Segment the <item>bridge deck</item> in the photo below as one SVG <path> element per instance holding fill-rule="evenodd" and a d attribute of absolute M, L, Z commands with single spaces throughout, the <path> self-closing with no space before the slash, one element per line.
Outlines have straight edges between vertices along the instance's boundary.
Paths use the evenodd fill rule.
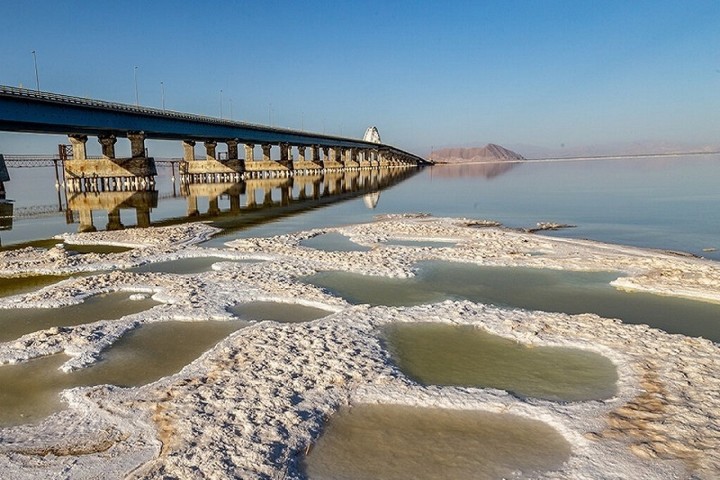
<path fill-rule="evenodd" d="M 351 148 L 377 148 L 391 150 L 414 158 L 420 163 L 426 163 L 423 159 L 394 147 L 355 139 L 259 125 L 190 114 L 95 100 L 4 86 L 0 86 L 0 130 L 17 132 L 100 135 L 113 134 L 122 138 L 129 132 L 144 132 L 147 139 L 188 140 L 202 141 L 211 140 L 236 139 L 243 143 L 264 144 L 288 143 L 292 145 Z"/>

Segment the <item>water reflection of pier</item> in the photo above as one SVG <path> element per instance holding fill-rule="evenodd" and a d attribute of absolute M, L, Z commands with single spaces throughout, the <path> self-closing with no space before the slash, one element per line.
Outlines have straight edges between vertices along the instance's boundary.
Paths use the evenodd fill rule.
<path fill-rule="evenodd" d="M 363 195 L 372 195 L 372 200 L 365 203 L 373 208 L 377 203 L 380 190 L 403 180 L 416 173 L 417 169 L 380 169 L 319 171 L 305 175 L 271 178 L 250 178 L 236 182 L 220 183 L 180 183 L 180 195 L 187 200 L 186 217 L 166 219 L 156 222 L 151 222 L 151 211 L 158 206 L 158 194 L 153 185 L 147 185 L 147 189 L 135 191 L 100 191 L 68 192 L 66 216 L 68 223 L 79 222 L 79 232 L 95 231 L 99 228 L 95 225 L 94 213 L 102 211 L 107 212 L 107 230 L 125 229 L 121 216 L 121 210 L 135 210 L 136 226 L 141 227 L 199 220 L 217 220 L 221 218 L 248 217 L 233 223 L 242 223 L 251 216 L 254 223 L 296 213 L 319 206 Z M 199 205 L 207 203 L 207 210 L 201 213 Z"/>
<path fill-rule="evenodd" d="M 197 206 L 199 198 L 208 198 L 208 210 L 203 215 L 212 217 L 224 214 L 236 214 L 246 210 L 252 210 L 283 207 L 300 204 L 324 203 L 362 194 L 374 193 L 411 175 L 415 170 L 381 169 L 350 171 L 337 171 L 282 178 L 249 179 L 235 183 L 198 183 L 181 185 L 181 194 L 187 198 L 187 215 L 192 217 L 202 215 Z M 229 199 L 229 209 L 222 210 L 219 205 L 222 198 Z"/>
<path fill-rule="evenodd" d="M 88 192 L 68 194 L 66 214 L 70 224 L 73 220 L 75 211 L 79 217 L 79 225 L 78 230 L 81 232 L 96 231 L 93 216 L 93 211 L 107 211 L 108 221 L 105 230 L 119 230 L 124 228 L 121 218 L 120 211 L 124 209 L 135 210 L 136 216 L 136 223 L 138 227 L 150 227 L 150 210 L 158 206 L 158 192 L 153 190 L 145 191 L 118 191 Z"/>

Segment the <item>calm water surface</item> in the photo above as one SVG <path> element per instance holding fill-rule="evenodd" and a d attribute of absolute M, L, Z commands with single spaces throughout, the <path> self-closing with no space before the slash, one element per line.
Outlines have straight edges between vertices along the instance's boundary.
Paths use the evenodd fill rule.
<path fill-rule="evenodd" d="M 228 310 L 240 319 L 254 321 L 262 321 L 267 320 L 285 323 L 297 323 L 315 320 L 330 315 L 332 312 L 318 308 L 303 305 L 274 302 L 255 301 L 253 302 L 242 303 L 229 307 Z"/>
<path fill-rule="evenodd" d="M 343 224 L 370 221 L 375 214 L 413 212 L 426 212 L 438 216 L 460 216 L 497 220 L 510 227 L 530 227 L 542 221 L 576 224 L 577 228 L 547 233 L 551 235 L 587 238 L 615 243 L 685 251 L 720 260 L 720 188 L 720 155 L 627 159 L 465 166 L 458 167 L 440 166 L 424 169 L 417 175 L 384 190 L 370 202 L 362 196 L 270 221 L 256 220 L 238 223 L 238 227 L 218 241 L 218 245 L 237 237 L 264 236 Z M 54 188 L 54 175 L 51 170 L 10 168 L 11 181 L 7 182 L 8 198 L 16 201 L 15 209 L 37 205 L 52 205 L 57 201 Z M 66 231 L 77 231 L 78 224 L 67 224 L 63 214 L 37 219 L 15 219 L 12 229 L 0 232 L 0 241 L 3 245 L 42 238 Z M 188 210 L 188 199 L 181 196 L 176 185 L 174 198 L 168 169 L 161 168 L 157 183 L 160 201 L 150 214 L 153 222 L 184 216 Z M 28 189 L 27 184 L 47 177 L 48 189 L 38 198 L 38 189 Z M 135 225 L 135 212 L 122 210 L 122 223 L 127 226 Z M 210 209 L 208 197 L 199 196 L 199 211 Z M 219 210 L 229 210 L 229 200 L 221 195 L 219 199 Z M 107 223 L 101 212 L 97 212 L 96 226 Z M 244 211 L 237 218 L 251 215 Z M 226 225 L 234 224 L 223 217 Z M 702 251 L 713 248 L 717 251 Z"/>
<path fill-rule="evenodd" d="M 617 372 L 613 363 L 602 355 L 578 349 L 529 345 L 488 333 L 472 326 L 458 326 L 430 323 L 414 324 L 397 324 L 386 327 L 384 332 L 395 362 L 405 374 L 423 384 L 428 384 L 494 388 L 508 391 L 522 397 L 533 397 L 559 401 L 599 400 L 612 397 L 616 393 Z"/>
<path fill-rule="evenodd" d="M 321 272 L 306 278 L 308 282 L 327 289 L 352 303 L 395 306 L 407 306 L 438 302 L 448 299 L 467 300 L 501 306 L 574 314 L 594 313 L 607 318 L 617 318 L 627 323 L 648 325 L 673 333 L 704 337 L 720 343 L 720 305 L 671 297 L 620 291 L 608 284 L 619 275 L 615 272 L 574 272 L 554 270 L 511 267 L 481 267 L 477 265 L 436 261 L 418 263 L 417 276 L 407 279 L 378 277 L 335 271 Z"/>
<path fill-rule="evenodd" d="M 240 320 L 236 321 L 180 322 L 162 322 L 143 326 L 126 334 L 107 351 L 103 355 L 102 361 L 91 367 L 66 374 L 57 369 L 70 358 L 61 354 L 40 358 L 21 364 L 0 366 L 0 427 L 4 426 L 38 422 L 48 415 L 66 407 L 59 394 L 62 390 L 74 387 L 107 384 L 123 386 L 140 386 L 177 372 L 223 338 L 248 324 Z"/>
<path fill-rule="evenodd" d="M 222 257 L 212 256 L 206 257 L 186 258 L 168 261 L 158 262 L 152 262 L 128 269 L 128 271 L 137 272 L 156 272 L 182 274 L 195 274 L 210 271 L 213 264 L 220 262 L 255 263 L 255 260 L 235 260 Z"/>
<path fill-rule="evenodd" d="M 25 334 L 46 329 L 57 326 L 71 326 L 90 323 L 102 320 L 111 320 L 146 310 L 151 308 L 159 303 L 149 298 L 134 300 L 130 300 L 131 292 L 114 292 L 112 293 L 95 295 L 86 299 L 80 304 L 51 309 L 36 308 L 28 309 L 23 308 L 5 309 L 0 310 L 0 342 L 16 339 Z"/>
<path fill-rule="evenodd" d="M 305 469 L 310 480 L 396 480 L 416 479 L 421 480 L 517 478 L 517 471 L 523 471 L 523 479 L 544 471 L 557 469 L 569 458 L 571 451 L 569 443 L 553 428 L 542 422 L 508 414 L 388 405 L 357 405 L 349 408 L 343 408 L 331 417 L 325 431 L 304 460 Z"/>

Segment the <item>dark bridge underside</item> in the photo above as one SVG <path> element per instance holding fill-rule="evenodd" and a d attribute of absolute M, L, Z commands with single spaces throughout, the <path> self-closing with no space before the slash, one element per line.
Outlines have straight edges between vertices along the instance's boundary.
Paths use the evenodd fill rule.
<path fill-rule="evenodd" d="M 404 154 L 414 158 L 420 163 L 425 163 L 424 159 L 393 147 L 355 139 L 283 129 L 194 115 L 67 96 L 0 86 L 0 130 L 4 131 L 55 134 L 113 135 L 124 138 L 128 132 L 144 132 L 146 139 L 186 140 L 207 141 L 237 140 L 242 143 L 265 144 L 289 143 L 293 145 L 385 149 Z"/>

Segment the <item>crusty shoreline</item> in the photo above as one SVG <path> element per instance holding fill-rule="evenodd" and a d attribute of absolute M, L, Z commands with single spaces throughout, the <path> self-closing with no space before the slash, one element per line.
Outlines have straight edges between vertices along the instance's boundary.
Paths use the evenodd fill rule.
<path fill-rule="evenodd" d="M 217 262 L 211 272 L 194 275 L 146 274 L 112 271 L 67 280 L 34 292 L 0 299 L 0 307 L 37 306 L 51 307 L 81 301 L 85 295 L 117 289 L 151 294 L 164 304 L 137 315 L 55 331 L 36 332 L 0 345 L 0 363 L 19 362 L 58 351 L 72 355 L 64 369 L 82 368 L 96 361 L 101 351 L 127 331 L 146 323 L 173 320 L 197 321 L 231 319 L 224 307 L 237 302 L 260 300 L 294 302 L 328 309 L 329 317 L 301 324 L 258 323 L 234 333 L 177 374 L 140 388 L 92 387 L 67 391 L 70 408 L 37 425 L 0 429 L 0 468 L 12 478 L 47 476 L 129 478 L 199 478 L 202 472 L 222 478 L 302 478 L 298 459 L 321 431 L 323 420 L 342 404 L 365 402 L 480 409 L 525 415 L 551 423 L 573 444 L 573 456 L 561 471 L 548 473 L 547 478 L 621 478 L 631 472 L 634 478 L 712 478 L 720 472 L 720 379 L 720 346 L 707 340 L 686 337 L 590 315 L 570 315 L 502 309 L 468 302 L 449 302 L 405 308 L 353 306 L 297 279 L 317 271 L 338 269 L 371 275 L 412 277 L 414 262 L 434 259 L 491 265 L 583 270 L 617 270 L 629 275 L 615 281 L 616 287 L 720 303 L 720 263 L 595 242 L 550 238 L 489 226 L 470 220 L 407 215 L 383 217 L 372 223 L 230 242 L 227 249 L 202 249 L 194 243 L 215 233 L 214 228 L 201 224 L 66 236 L 69 243 L 100 243 L 142 246 L 132 251 L 108 255 L 73 255 L 61 249 L 42 251 L 31 249 L 0 253 L 0 273 L 73 273 L 132 266 L 150 259 L 156 261 L 193 256 L 221 256 L 230 259 L 259 259 L 260 263 Z M 387 323 L 422 321 L 471 324 L 525 343 L 572 346 L 594 350 L 614 360 L 620 373 L 618 396 L 606 401 L 559 403 L 521 399 L 497 390 L 419 386 L 408 380 L 392 365 L 378 338 L 378 328 Z M 360 244 L 373 247 L 369 252 L 323 252 L 300 246 L 300 240 L 328 231 L 341 232 Z M 388 246 L 377 242 L 389 239 L 446 240 L 448 248 Z"/>

